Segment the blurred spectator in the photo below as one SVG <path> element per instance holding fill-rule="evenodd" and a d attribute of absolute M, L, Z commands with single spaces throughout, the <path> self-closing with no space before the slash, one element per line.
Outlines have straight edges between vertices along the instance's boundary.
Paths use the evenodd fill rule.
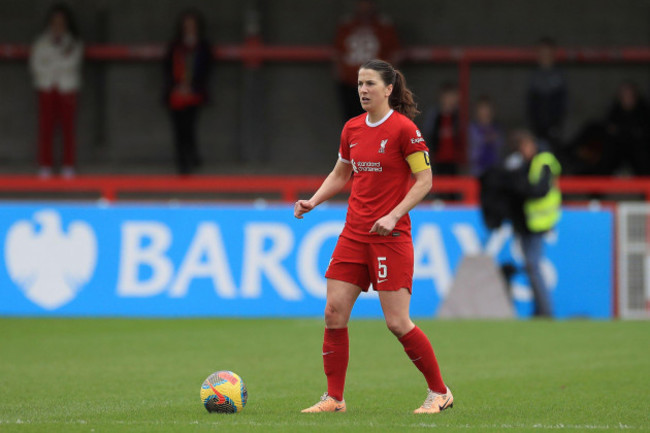
<path fill-rule="evenodd" d="M 38 36 L 31 48 L 29 63 L 35 86 L 38 93 L 39 126 L 38 139 L 38 154 L 39 176 L 46 178 L 51 176 L 54 161 L 53 152 L 54 129 L 60 124 L 63 138 L 63 161 L 62 176 L 69 178 L 75 175 L 76 128 L 77 94 L 81 84 L 81 71 L 83 48 L 72 12 L 68 6 L 63 4 L 54 4 L 47 14 L 44 32 Z"/>
<path fill-rule="evenodd" d="M 528 120 L 535 135 L 540 139 L 546 141 L 553 151 L 557 152 L 561 150 L 563 128 L 567 110 L 567 87 L 564 73 L 555 65 L 556 44 L 553 39 L 546 37 L 540 40 L 538 44 L 538 66 L 531 75 L 527 95 L 527 108 Z"/>
<path fill-rule="evenodd" d="M 478 100 L 476 104 L 475 120 L 470 124 L 468 134 L 469 156 L 469 171 L 472 176 L 479 177 L 489 168 L 499 162 L 503 145 L 504 139 L 502 131 L 495 121 L 494 106 L 490 98 L 486 96 L 481 96 Z"/>
<path fill-rule="evenodd" d="M 211 53 L 210 46 L 205 37 L 205 25 L 203 17 L 198 11 L 192 9 L 181 13 L 176 24 L 176 29 L 174 37 L 168 47 L 164 62 L 165 82 L 165 101 L 170 111 L 174 136 L 177 169 L 180 174 L 189 174 L 201 165 L 201 158 L 198 151 L 196 133 L 199 110 L 206 102 L 208 98 L 207 89 L 208 79 L 211 67 Z"/>
<path fill-rule="evenodd" d="M 501 164 L 493 166 L 482 176 L 481 207 L 486 225 L 491 229 L 498 228 L 505 219 L 510 220 L 521 246 L 525 261 L 526 269 L 535 300 L 534 315 L 550 317 L 553 312 L 550 296 L 541 272 L 541 263 L 543 256 L 543 240 L 545 233 L 554 228 L 559 220 L 561 211 L 561 194 L 557 185 L 557 179 L 561 172 L 561 166 L 552 153 L 541 150 L 533 134 L 524 130 L 512 132 L 509 141 L 509 146 L 513 151 Z"/>
<path fill-rule="evenodd" d="M 605 162 L 605 152 L 608 145 L 608 136 L 605 122 L 601 120 L 590 119 L 584 124 L 570 142 L 568 146 L 568 152 L 566 161 L 563 160 L 564 172 L 577 175 L 599 175 L 612 174 L 611 168 L 607 168 L 610 164 Z"/>
<path fill-rule="evenodd" d="M 458 175 L 465 160 L 465 150 L 461 141 L 459 123 L 459 93 L 456 85 L 452 83 L 445 83 L 441 86 L 439 98 L 439 106 L 428 111 L 425 116 L 423 128 L 423 133 L 431 150 L 434 173 L 444 175 Z"/>
<path fill-rule="evenodd" d="M 636 84 L 630 81 L 626 81 L 621 84 L 618 90 L 617 97 L 610 110 L 605 121 L 609 139 L 606 151 L 604 174 L 612 174 L 623 164 L 628 163 L 633 175 L 650 175 L 650 112 L 647 103 L 640 93 Z"/>
<path fill-rule="evenodd" d="M 345 121 L 364 112 L 361 107 L 357 91 L 358 71 L 361 65 L 372 59 L 381 59 L 394 64 L 398 62 L 399 51 L 400 47 L 396 31 L 390 19 L 378 13 L 375 2 L 371 0 L 358 0 L 356 5 L 354 14 L 343 19 L 337 30 L 335 41 L 336 59 L 335 57 L 340 96 L 343 107 L 343 112 Z"/>

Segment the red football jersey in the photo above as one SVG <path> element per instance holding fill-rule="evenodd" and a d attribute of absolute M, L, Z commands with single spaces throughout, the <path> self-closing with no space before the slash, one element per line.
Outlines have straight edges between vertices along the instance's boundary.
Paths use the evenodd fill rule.
<path fill-rule="evenodd" d="M 403 216 L 397 223 L 390 236 L 381 236 L 370 231 L 375 222 L 392 211 L 404 198 L 411 186 L 411 169 L 405 157 L 417 151 L 429 152 L 425 142 L 415 124 L 404 115 L 392 110 L 381 121 L 371 124 L 366 113 L 349 120 L 342 131 L 338 159 L 353 166 L 353 180 L 345 227 L 341 235 L 364 242 L 402 242 L 411 241 L 411 223 L 408 214 Z"/>

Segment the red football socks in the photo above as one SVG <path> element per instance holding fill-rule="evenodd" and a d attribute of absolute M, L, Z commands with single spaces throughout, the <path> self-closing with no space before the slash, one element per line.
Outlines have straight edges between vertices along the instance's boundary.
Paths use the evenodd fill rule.
<path fill-rule="evenodd" d="M 323 356 L 324 370 L 327 377 L 328 390 L 327 391 L 328 395 L 340 401 L 343 401 L 343 393 L 349 357 L 349 345 L 348 330 L 347 327 L 338 329 L 325 329 L 324 339 L 322 352 Z"/>
<path fill-rule="evenodd" d="M 446 387 L 442 379 L 438 363 L 431 344 L 425 333 L 416 326 L 413 329 L 399 339 L 403 346 L 406 353 L 410 359 L 422 373 L 425 376 L 429 389 L 437 393 L 446 393 Z"/>

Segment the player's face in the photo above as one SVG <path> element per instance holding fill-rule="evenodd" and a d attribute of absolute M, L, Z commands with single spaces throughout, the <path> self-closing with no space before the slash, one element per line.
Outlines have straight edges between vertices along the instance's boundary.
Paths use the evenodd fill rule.
<path fill-rule="evenodd" d="M 388 100 L 393 88 L 392 84 L 386 86 L 378 72 L 372 69 L 360 69 L 358 76 L 358 92 L 362 108 L 366 111 L 371 112 L 384 109 L 388 106 Z"/>

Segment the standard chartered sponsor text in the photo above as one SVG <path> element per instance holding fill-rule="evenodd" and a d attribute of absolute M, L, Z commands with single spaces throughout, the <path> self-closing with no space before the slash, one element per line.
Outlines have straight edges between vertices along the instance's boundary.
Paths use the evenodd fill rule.
<path fill-rule="evenodd" d="M 380 162 L 362 161 L 356 162 L 357 171 L 376 172 L 381 172 L 384 170 L 383 169 Z"/>

